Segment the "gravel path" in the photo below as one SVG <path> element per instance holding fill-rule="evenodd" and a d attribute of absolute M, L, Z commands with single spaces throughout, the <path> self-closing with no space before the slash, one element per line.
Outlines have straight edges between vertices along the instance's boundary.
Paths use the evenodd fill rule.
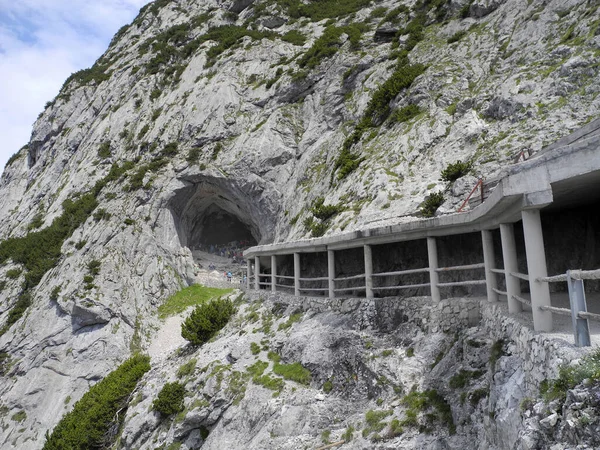
<path fill-rule="evenodd" d="M 200 251 L 193 251 L 195 261 L 202 267 L 198 272 L 196 276 L 195 283 L 211 287 L 228 288 L 240 288 L 240 276 L 235 276 L 240 273 L 241 269 L 239 264 L 232 264 L 228 258 L 225 258 Z M 155 335 L 148 349 L 148 353 L 154 363 L 164 359 L 174 352 L 177 349 L 184 346 L 187 342 L 181 335 L 181 325 L 185 319 L 191 312 L 193 308 L 191 307 L 178 315 L 169 317 L 161 322 L 161 327 Z M 223 272 L 231 271 L 234 275 L 233 281 L 229 282 L 224 278 Z M 215 270 L 209 270 L 208 268 L 211 264 L 215 266 Z"/>

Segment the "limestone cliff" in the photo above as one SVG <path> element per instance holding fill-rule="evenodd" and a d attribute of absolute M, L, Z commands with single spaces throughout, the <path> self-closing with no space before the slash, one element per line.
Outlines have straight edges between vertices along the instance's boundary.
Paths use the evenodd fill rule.
<path fill-rule="evenodd" d="M 594 2 L 582 0 L 517 1 L 501 0 L 299 2 L 279 0 L 155 0 L 115 36 L 108 50 L 92 68 L 73 74 L 36 121 L 30 142 L 8 162 L 0 182 L 0 387 L 2 417 L 1 448 L 41 448 L 46 430 L 52 429 L 68 406 L 134 351 L 146 348 L 159 323 L 155 308 L 171 293 L 194 281 L 192 248 L 208 243 L 204 239 L 218 223 L 234 223 L 241 236 L 262 244 L 418 218 L 421 202 L 433 192 L 446 191 L 439 213 L 455 211 L 480 175 L 490 179 L 524 149 L 533 152 L 598 116 L 600 85 L 597 78 L 600 12 Z M 472 173 L 450 185 L 440 180 L 441 171 L 458 160 L 472 162 Z M 335 208 L 326 219 L 319 212 L 320 199 Z"/>

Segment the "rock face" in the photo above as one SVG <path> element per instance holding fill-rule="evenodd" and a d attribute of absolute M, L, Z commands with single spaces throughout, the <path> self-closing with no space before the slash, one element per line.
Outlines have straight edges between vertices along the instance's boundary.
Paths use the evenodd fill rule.
<path fill-rule="evenodd" d="M 313 4 L 297 9 L 278 1 L 158 0 L 143 9 L 131 25 L 121 30 L 94 67 L 73 75 L 35 123 L 30 142 L 11 159 L 0 180 L 0 245 L 48 229 L 57 218 L 68 230 L 52 253 L 52 263 L 42 267 L 29 260 L 27 268 L 0 252 L 0 391 L 2 416 L 0 447 L 40 448 L 44 436 L 79 397 L 134 351 L 146 349 L 157 326 L 156 307 L 169 295 L 193 280 L 192 248 L 206 243 L 214 216 L 235 223 L 258 244 L 311 236 L 312 207 L 318 198 L 344 207 L 317 232 L 331 233 L 394 222 L 401 216 L 417 218 L 422 199 L 435 191 L 448 189 L 441 211 L 450 212 L 469 189 L 464 180 L 454 188 L 439 180 L 441 170 L 458 159 L 472 161 L 477 176 L 492 177 L 524 147 L 534 152 L 598 115 L 600 86 L 594 69 L 598 62 L 597 7 L 584 0 L 448 2 L 440 7 L 384 0 L 370 6 L 321 9 Z M 424 69 L 405 88 L 392 92 L 378 88 L 407 67 Z M 90 196 L 96 204 L 83 215 L 65 215 L 71 205 Z M 200 422 L 213 427 L 221 413 L 217 409 L 207 417 L 186 418 L 188 431 Z M 128 434 L 127 442 L 136 442 L 156 429 L 139 419 L 145 430 L 138 437 Z M 304 350 L 281 343 L 282 356 L 296 357 Z M 372 113 L 366 132 L 356 125 Z M 399 30 L 391 40 L 389 31 L 383 40 L 377 30 Z M 299 395 L 296 409 L 313 401 Z M 28 282 L 36 269 L 43 272 L 35 283 Z M 330 345 L 338 345 L 350 338 L 337 336 Z M 273 433 L 283 433 L 288 423 L 281 422 Z M 253 420 L 266 421 L 269 409 Z M 385 101 L 375 109 L 378 92 Z M 306 429 L 317 429 L 307 418 Z"/>

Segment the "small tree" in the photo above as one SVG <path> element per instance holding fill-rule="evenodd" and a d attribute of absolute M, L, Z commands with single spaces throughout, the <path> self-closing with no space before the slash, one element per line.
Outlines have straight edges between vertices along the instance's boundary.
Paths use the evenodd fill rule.
<path fill-rule="evenodd" d="M 439 207 L 444 201 L 444 196 L 442 192 L 436 192 L 431 194 L 426 198 L 421 207 L 421 212 L 424 217 L 433 217 L 433 216 Z"/>
<path fill-rule="evenodd" d="M 444 181 L 452 182 L 466 175 L 472 168 L 472 162 L 462 162 L 460 159 L 456 162 L 448 165 L 441 173 L 441 179 Z"/>
<path fill-rule="evenodd" d="M 201 345 L 208 341 L 224 327 L 235 312 L 235 308 L 231 300 L 219 298 L 208 302 L 197 307 L 183 323 L 181 333 L 182 337 L 194 345 Z"/>
<path fill-rule="evenodd" d="M 161 415 L 166 416 L 172 415 L 184 410 L 184 399 L 186 391 L 183 385 L 177 382 L 165 384 L 159 393 L 157 398 L 153 401 L 152 408 L 160 413 Z"/>

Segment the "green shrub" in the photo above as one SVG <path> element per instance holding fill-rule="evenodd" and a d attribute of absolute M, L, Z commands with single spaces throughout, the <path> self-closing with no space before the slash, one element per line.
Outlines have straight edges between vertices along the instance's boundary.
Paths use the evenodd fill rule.
<path fill-rule="evenodd" d="M 99 208 L 94 212 L 93 217 L 93 219 L 97 222 L 101 220 L 109 220 L 111 216 L 112 215 L 103 208 Z M 82 244 L 85 245 L 85 244 L 86 243 Z"/>
<path fill-rule="evenodd" d="M 305 44 L 306 40 L 306 36 L 298 31 L 296 30 L 291 30 L 287 32 L 280 38 L 284 41 L 292 44 L 297 46 L 301 46 Z"/>
<path fill-rule="evenodd" d="M 567 391 L 574 388 L 585 380 L 589 380 L 590 383 L 597 384 L 600 379 L 600 349 L 596 348 L 595 350 L 583 357 L 578 365 L 563 365 L 559 367 L 559 375 L 557 379 L 548 381 L 541 386 L 540 390 L 544 400 L 549 401 L 556 399 L 564 400 L 566 396 Z"/>
<path fill-rule="evenodd" d="M 250 345 L 250 349 L 252 354 L 254 355 L 258 355 L 261 351 L 261 348 L 257 343 L 253 342 Z"/>
<path fill-rule="evenodd" d="M 306 17 L 313 21 L 319 21 L 325 19 L 336 18 L 352 14 L 369 5 L 372 1 L 368 0 L 346 0 L 342 1 L 336 0 L 323 0 L 307 3 L 285 0 L 277 0 L 278 4 L 286 8 L 289 15 L 294 18 Z"/>
<path fill-rule="evenodd" d="M 353 24 L 341 27 L 332 26 L 328 26 L 323 33 L 313 44 L 298 61 L 298 65 L 303 68 L 310 69 L 317 67 L 324 59 L 329 58 L 335 55 L 341 45 L 340 39 L 343 34 L 347 34 L 353 48 L 357 48 L 360 42 L 362 35 L 368 28 L 365 24 L 353 23 Z"/>
<path fill-rule="evenodd" d="M 380 6 L 381 7 L 377 7 L 372 10 L 369 16 L 369 18 L 380 18 L 385 16 L 387 12 L 387 8 Z"/>
<path fill-rule="evenodd" d="M 6 277 L 9 279 L 14 280 L 19 278 L 22 273 L 22 269 L 18 268 L 15 268 L 11 269 L 6 272 Z"/>
<path fill-rule="evenodd" d="M 159 393 L 157 398 L 153 402 L 152 409 L 164 416 L 169 416 L 180 412 L 184 410 L 184 398 L 186 393 L 185 388 L 183 385 L 177 382 L 165 384 Z"/>
<path fill-rule="evenodd" d="M 450 44 L 457 42 L 465 36 L 467 35 L 467 31 L 463 30 L 460 30 L 447 39 L 447 43 Z"/>
<path fill-rule="evenodd" d="M 456 428 L 453 420 L 451 408 L 444 398 L 435 390 L 428 390 L 421 392 L 413 390 L 402 399 L 401 403 L 407 407 L 406 418 L 400 422 L 400 426 L 418 426 L 417 412 L 421 412 L 426 413 L 423 417 L 427 424 L 432 426 L 436 420 L 447 426 L 451 435 L 456 434 Z"/>
<path fill-rule="evenodd" d="M 421 109 L 417 105 L 411 104 L 395 110 L 391 117 L 392 122 L 399 123 L 403 123 L 408 121 L 417 116 L 421 113 Z"/>
<path fill-rule="evenodd" d="M 212 288 L 197 284 L 195 284 L 177 292 L 170 297 L 162 304 L 158 308 L 158 315 L 161 319 L 181 313 L 191 306 L 196 306 L 203 303 L 220 296 L 225 295 L 233 291 L 232 289 L 228 289 Z"/>
<path fill-rule="evenodd" d="M 406 357 L 413 357 L 414 355 L 414 348 L 410 347 L 406 349 Z"/>
<path fill-rule="evenodd" d="M 504 340 L 500 339 L 493 344 L 490 349 L 490 356 L 489 361 L 493 371 L 497 362 L 502 356 L 506 355 L 504 348 Z"/>
<path fill-rule="evenodd" d="M 472 162 L 463 162 L 459 159 L 457 162 L 449 164 L 446 168 L 442 170 L 441 175 L 441 180 L 449 182 L 452 182 L 468 174 L 471 170 L 473 166 Z"/>
<path fill-rule="evenodd" d="M 105 141 L 100 144 L 100 145 L 97 152 L 98 156 L 103 159 L 109 158 L 111 155 L 111 146 L 110 141 Z"/>
<path fill-rule="evenodd" d="M 329 379 L 324 383 L 322 388 L 324 392 L 328 394 L 329 393 L 333 390 L 333 383 L 331 379 Z"/>
<path fill-rule="evenodd" d="M 202 345 L 214 336 L 226 325 L 230 318 L 235 312 L 235 308 L 232 302 L 228 299 L 222 299 L 220 298 L 198 306 L 182 324 L 182 336 L 193 345 Z"/>
<path fill-rule="evenodd" d="M 51 301 L 57 301 L 61 290 L 62 288 L 60 284 L 59 286 L 55 286 L 51 292 L 49 297 Z"/>
<path fill-rule="evenodd" d="M 397 68 L 389 78 L 376 89 L 371 98 L 367 106 L 364 116 L 368 122 L 369 127 L 383 122 L 390 113 L 389 103 L 403 90 L 410 87 L 416 78 L 425 72 L 426 66 L 419 64 L 409 64 L 407 59 L 403 59 L 398 64 Z"/>
<path fill-rule="evenodd" d="M 482 376 L 484 372 L 477 370 L 469 370 L 461 369 L 458 373 L 451 377 L 449 381 L 449 386 L 454 389 L 458 389 L 463 388 L 468 384 L 471 379 L 478 378 Z"/>
<path fill-rule="evenodd" d="M 138 134 L 138 139 L 140 139 L 144 136 L 145 136 L 149 129 L 150 128 L 148 124 L 144 125 Z"/>
<path fill-rule="evenodd" d="M 160 89 L 153 89 L 150 94 L 150 100 L 152 100 L 152 101 L 160 97 L 160 96 L 162 92 Z"/>
<path fill-rule="evenodd" d="M 400 16 L 401 15 L 408 17 L 409 13 L 410 13 L 410 9 L 404 5 L 399 5 L 399 6 L 389 11 L 382 20 L 381 24 L 389 22 L 391 23 L 395 23 L 399 22 Z"/>
<path fill-rule="evenodd" d="M 212 152 L 211 157 L 212 160 L 216 160 L 219 154 L 223 148 L 223 144 L 221 142 L 217 142 L 214 147 Z"/>
<path fill-rule="evenodd" d="M 197 147 L 192 147 L 189 151 L 187 157 L 186 156 L 186 161 L 191 164 L 194 164 L 198 162 L 201 154 L 201 148 Z"/>
<path fill-rule="evenodd" d="M 150 368 L 150 360 L 148 356 L 136 355 L 125 362 L 118 368 L 92 387 L 74 406 L 73 410 L 64 416 L 54 429 L 51 434 L 46 433 L 46 440 L 43 450 L 62 450 L 66 449 L 81 450 L 109 448 L 117 435 L 117 431 L 125 416 L 123 409 L 127 407 L 127 400 L 141 378 Z"/>
<path fill-rule="evenodd" d="M 435 213 L 439 207 L 444 201 L 444 196 L 442 192 L 436 192 L 429 195 L 424 201 L 421 207 L 421 213 L 423 217 L 433 217 Z"/>

